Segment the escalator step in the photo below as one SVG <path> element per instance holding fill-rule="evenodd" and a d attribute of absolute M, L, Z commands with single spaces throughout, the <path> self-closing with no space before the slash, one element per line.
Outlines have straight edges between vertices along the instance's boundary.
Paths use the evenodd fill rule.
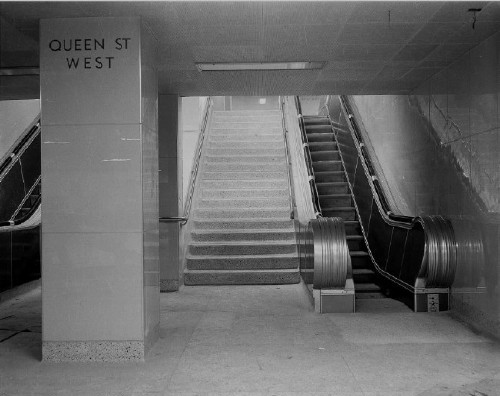
<path fill-rule="evenodd" d="M 363 236 L 359 235 L 346 235 L 346 238 L 349 250 L 358 251 L 360 251 L 365 248 L 365 242 Z"/>
<path fill-rule="evenodd" d="M 344 182 L 319 183 L 316 183 L 317 188 L 320 195 L 341 194 L 345 194 L 349 193 L 349 188 L 348 183 L 344 181 Z"/>
<path fill-rule="evenodd" d="M 312 152 L 323 151 L 333 151 L 337 150 L 337 144 L 334 142 L 311 142 L 313 143 L 309 143 L 309 149 L 312 154 Z"/>
<path fill-rule="evenodd" d="M 305 126 L 307 135 L 308 134 L 313 133 L 331 133 L 332 131 L 331 125 L 330 124 L 326 125 L 317 124 L 313 125 L 314 124 L 308 125 L 306 124 Z"/>
<path fill-rule="evenodd" d="M 304 116 L 303 118 L 305 126 L 306 125 L 318 125 L 316 124 L 330 125 L 330 121 L 328 117 L 326 116 Z"/>
<path fill-rule="evenodd" d="M 356 212 L 354 207 L 337 207 L 335 208 L 322 208 L 322 215 L 325 217 L 339 217 L 345 220 L 356 220 Z"/>
<path fill-rule="evenodd" d="M 342 171 L 342 162 L 340 161 L 316 161 L 318 162 L 313 162 L 313 168 L 315 172 L 334 171 Z"/>
<path fill-rule="evenodd" d="M 308 133 L 307 136 L 308 142 L 330 142 L 334 141 L 334 136 L 333 132 L 331 133 L 318 133 L 314 132 L 312 133 Z"/>
<path fill-rule="evenodd" d="M 340 154 L 338 150 L 333 150 L 329 151 L 319 151 L 311 152 L 311 158 L 313 162 L 320 161 L 340 161 L 341 159 Z"/>
<path fill-rule="evenodd" d="M 373 283 L 355 283 L 355 287 L 356 299 L 367 299 L 386 298 L 381 288 L 377 285 Z"/>
<path fill-rule="evenodd" d="M 352 199 L 350 194 L 332 194 L 326 195 L 321 193 L 319 197 L 321 206 L 324 210 L 330 208 L 335 209 L 335 207 L 343 207 L 352 206 Z"/>
<path fill-rule="evenodd" d="M 351 262 L 353 270 L 356 269 L 367 269 L 371 268 L 372 264 L 369 255 L 366 251 L 350 251 L 349 253 L 351 258 Z"/>
<path fill-rule="evenodd" d="M 345 182 L 345 175 L 343 171 L 339 171 L 335 172 L 315 172 L 314 176 L 317 183 L 332 182 Z"/>
<path fill-rule="evenodd" d="M 355 284 L 359 284 L 363 283 L 374 284 L 376 277 L 376 275 L 374 271 L 370 269 L 360 269 L 356 268 L 358 269 L 353 269 L 353 279 Z"/>
<path fill-rule="evenodd" d="M 346 235 L 361 235 L 361 227 L 358 220 L 348 220 L 348 221 L 344 221 L 344 223 Z"/>

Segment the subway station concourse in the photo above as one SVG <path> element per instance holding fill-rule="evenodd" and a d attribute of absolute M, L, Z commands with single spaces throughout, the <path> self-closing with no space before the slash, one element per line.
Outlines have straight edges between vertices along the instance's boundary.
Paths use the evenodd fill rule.
<path fill-rule="evenodd" d="M 391 396 L 500 395 L 500 2 L 472 1 L 130 1 L 58 2 L 0 1 L 0 395 L 322 395 Z"/>

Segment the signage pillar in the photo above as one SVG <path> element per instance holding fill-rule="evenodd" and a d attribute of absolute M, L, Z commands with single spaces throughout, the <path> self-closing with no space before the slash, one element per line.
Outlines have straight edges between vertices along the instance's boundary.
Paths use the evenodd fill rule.
<path fill-rule="evenodd" d="M 143 360 L 148 349 L 158 337 L 159 323 L 158 136 L 156 54 L 155 40 L 137 18 L 73 18 L 41 20 L 40 59 L 42 126 L 42 317 L 43 359 L 50 361 L 110 361 Z"/>

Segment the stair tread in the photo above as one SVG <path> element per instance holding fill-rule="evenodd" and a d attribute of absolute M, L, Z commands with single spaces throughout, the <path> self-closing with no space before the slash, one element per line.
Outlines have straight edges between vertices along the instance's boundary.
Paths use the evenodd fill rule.
<path fill-rule="evenodd" d="M 297 258 L 297 253 L 278 253 L 272 254 L 270 253 L 254 255 L 249 254 L 247 255 L 230 255 L 232 254 L 226 255 L 193 255 L 189 252 L 186 256 L 186 258 L 194 260 L 198 260 L 221 259 L 225 260 L 232 259 L 249 259 L 253 258 L 257 259 L 274 258 Z"/>
<path fill-rule="evenodd" d="M 285 240 L 260 241 L 255 241 L 251 240 L 249 241 L 191 241 L 190 246 L 271 246 L 296 245 L 296 241 L 294 240 L 289 241 Z"/>
<path fill-rule="evenodd" d="M 342 198 L 351 197 L 351 194 L 347 193 L 339 193 L 337 194 L 319 194 L 321 198 Z"/>
<path fill-rule="evenodd" d="M 370 292 L 381 291 L 382 289 L 377 285 L 373 283 L 355 283 L 355 290 L 358 292 L 365 292 L 363 291 Z"/>
<path fill-rule="evenodd" d="M 376 273 L 373 270 L 364 268 L 353 268 L 352 271 L 353 271 L 353 275 L 371 275 Z"/>
<path fill-rule="evenodd" d="M 277 268 L 275 269 L 254 269 L 230 270 L 224 269 L 226 270 L 216 269 L 202 269 L 204 270 L 198 269 L 194 270 L 190 269 L 186 269 L 185 272 L 190 273 L 203 273 L 207 272 L 220 273 L 238 273 L 238 274 L 247 272 L 250 273 L 266 273 L 287 272 L 294 273 L 299 271 L 298 268 L 288 269 Z"/>

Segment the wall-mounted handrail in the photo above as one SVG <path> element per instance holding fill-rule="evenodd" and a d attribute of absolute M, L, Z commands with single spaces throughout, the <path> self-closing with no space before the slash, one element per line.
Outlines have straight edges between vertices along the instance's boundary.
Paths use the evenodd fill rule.
<path fill-rule="evenodd" d="M 308 175 L 309 181 L 309 186 L 311 191 L 311 195 L 313 199 L 313 207 L 317 218 L 322 217 L 322 212 L 317 188 L 315 180 L 314 170 L 312 165 L 312 161 L 309 148 L 309 144 L 306 131 L 299 98 L 296 95 L 295 100 L 295 104 L 297 112 L 297 116 L 299 121 L 299 125 L 301 133 L 301 137 L 304 153 Z"/>
<path fill-rule="evenodd" d="M 187 223 L 188 219 L 187 217 L 160 217 L 159 220 L 160 222 L 169 223 L 173 223 L 178 222 L 182 224 L 183 225 Z"/>
<path fill-rule="evenodd" d="M 189 219 L 195 186 L 197 176 L 200 164 L 200 160 L 205 136 L 206 129 L 212 112 L 213 103 L 213 99 L 210 97 L 208 97 L 205 104 L 203 120 L 200 129 L 200 133 L 198 138 L 197 145 L 193 162 L 190 178 L 187 197 L 184 209 L 184 216 L 182 217 L 187 220 L 181 224 L 185 224 Z"/>
<path fill-rule="evenodd" d="M 294 220 L 294 214 L 296 206 L 294 189 L 292 181 L 292 169 L 291 160 L 288 142 L 288 131 L 286 123 L 285 114 L 285 98 L 280 96 L 279 101 L 282 119 L 282 125 L 286 157 L 287 167 L 287 175 L 289 196 L 290 214 L 290 218 Z"/>

